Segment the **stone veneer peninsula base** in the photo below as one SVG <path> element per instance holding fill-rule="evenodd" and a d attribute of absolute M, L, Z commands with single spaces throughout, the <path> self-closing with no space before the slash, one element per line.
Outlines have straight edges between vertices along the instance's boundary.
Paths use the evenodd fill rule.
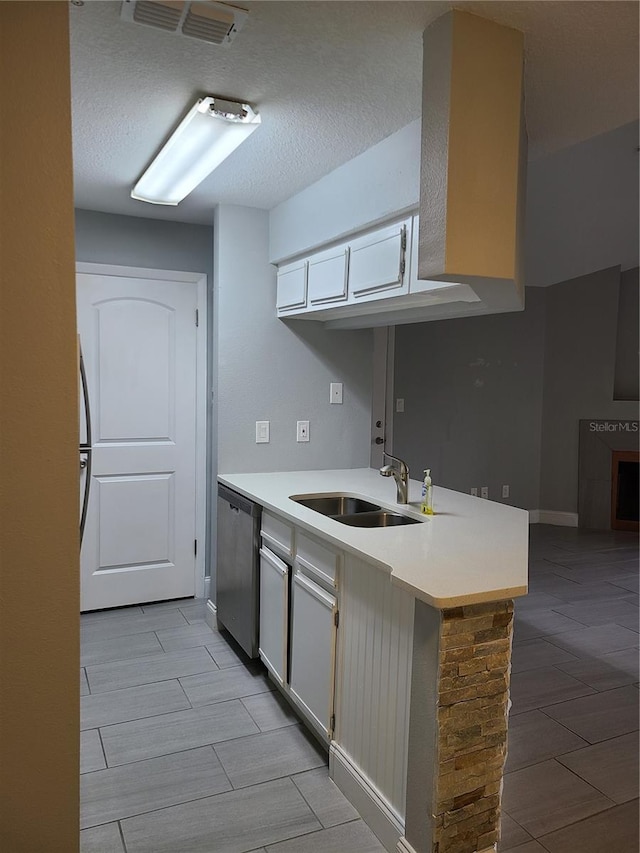
<path fill-rule="evenodd" d="M 506 757 L 508 704 L 513 617 L 513 601 L 473 604 L 439 611 L 417 600 L 415 605 L 405 833 L 398 843 L 398 853 L 482 853 L 494 850 L 499 836 L 502 777 Z"/>

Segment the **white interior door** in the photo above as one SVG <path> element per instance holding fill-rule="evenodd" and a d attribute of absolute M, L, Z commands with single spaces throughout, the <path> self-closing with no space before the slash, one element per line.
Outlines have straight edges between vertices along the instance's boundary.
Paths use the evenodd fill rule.
<path fill-rule="evenodd" d="M 78 324 L 87 377 L 92 427 L 92 469 L 87 518 L 81 554 L 81 607 L 82 611 L 195 595 L 196 477 L 197 285 L 190 282 L 110 275 L 78 273 L 77 280 Z"/>

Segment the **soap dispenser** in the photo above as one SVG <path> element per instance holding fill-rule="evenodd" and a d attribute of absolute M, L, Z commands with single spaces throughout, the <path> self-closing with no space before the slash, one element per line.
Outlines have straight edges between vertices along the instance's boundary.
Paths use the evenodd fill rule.
<path fill-rule="evenodd" d="M 433 515 L 432 484 L 430 473 L 430 469 L 424 469 L 424 478 L 422 486 L 421 513 L 428 515 Z"/>

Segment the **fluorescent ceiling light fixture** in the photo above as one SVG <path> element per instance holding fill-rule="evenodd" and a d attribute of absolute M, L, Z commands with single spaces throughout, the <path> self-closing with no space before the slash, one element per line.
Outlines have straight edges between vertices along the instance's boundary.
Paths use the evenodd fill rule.
<path fill-rule="evenodd" d="M 176 205 L 190 193 L 248 137 L 261 123 L 260 117 L 249 105 L 210 96 L 199 100 L 190 110 L 136 184 L 131 193 L 132 198 L 154 204 Z"/>

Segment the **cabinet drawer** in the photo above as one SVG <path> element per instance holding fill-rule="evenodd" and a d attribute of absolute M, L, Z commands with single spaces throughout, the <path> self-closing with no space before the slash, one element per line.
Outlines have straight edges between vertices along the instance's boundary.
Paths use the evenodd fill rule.
<path fill-rule="evenodd" d="M 263 511 L 262 517 L 261 536 L 268 546 L 277 553 L 286 557 L 291 557 L 293 553 L 293 527 L 283 520 L 267 512 Z"/>
<path fill-rule="evenodd" d="M 308 279 L 308 292 L 310 305 L 316 305 L 345 300 L 347 296 L 347 280 L 349 249 L 344 246 L 340 246 L 317 254 L 309 258 Z"/>
<path fill-rule="evenodd" d="M 297 538 L 296 559 L 305 574 L 331 587 L 336 587 L 336 577 L 339 558 L 339 554 L 330 549 L 304 534 L 300 533 Z"/>
<path fill-rule="evenodd" d="M 282 267 L 277 272 L 277 311 L 283 311 L 306 307 L 307 297 L 307 261 L 302 261 Z"/>

